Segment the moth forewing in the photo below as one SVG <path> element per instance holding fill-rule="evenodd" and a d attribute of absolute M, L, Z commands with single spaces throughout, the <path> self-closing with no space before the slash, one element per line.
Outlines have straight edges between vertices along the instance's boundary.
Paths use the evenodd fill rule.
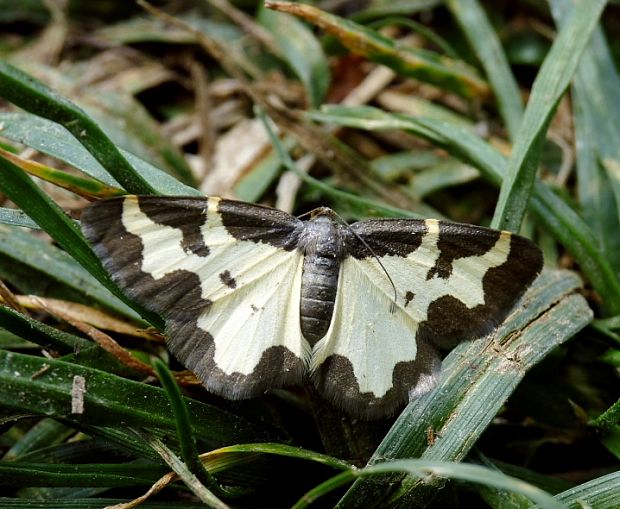
<path fill-rule="evenodd" d="M 276 260 L 256 259 L 244 274 L 242 269 L 236 272 L 238 288 L 230 289 L 226 295 L 217 300 L 197 318 L 197 326 L 210 333 L 213 338 L 214 346 L 213 362 L 227 375 L 232 375 L 236 372 L 249 377 L 256 371 L 268 348 L 281 347 L 286 349 L 306 364 L 309 356 L 310 349 L 306 340 L 302 337 L 299 326 L 301 264 L 302 258 L 298 253 L 287 253 Z M 264 370 L 277 370 L 283 367 L 265 365 L 259 375 L 266 381 L 278 376 L 278 373 L 268 373 Z M 234 270 L 236 264 L 231 261 L 228 265 Z M 184 341 L 173 336 L 172 341 Z M 249 273 L 256 269 L 257 275 Z"/>
<path fill-rule="evenodd" d="M 299 330 L 299 277 L 303 257 L 300 252 L 281 248 L 298 224 L 295 218 L 278 211 L 261 216 L 262 207 L 239 204 L 240 215 L 236 216 L 234 202 L 212 198 L 128 197 L 101 201 L 88 208 L 82 216 L 82 229 L 116 282 L 133 298 L 147 308 L 163 315 L 170 348 L 180 361 L 197 374 L 208 390 L 232 399 L 257 396 L 272 388 L 301 383 L 308 362 L 309 346 Z M 199 225 L 184 225 L 183 216 L 192 221 L 201 221 Z"/>

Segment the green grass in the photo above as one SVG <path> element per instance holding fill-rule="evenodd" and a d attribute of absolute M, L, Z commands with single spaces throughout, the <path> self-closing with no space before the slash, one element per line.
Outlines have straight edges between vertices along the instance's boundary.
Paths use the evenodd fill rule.
<path fill-rule="evenodd" d="M 161 318 L 132 302 L 111 281 L 69 213 L 79 195 L 92 196 L 120 188 L 132 194 L 201 195 L 187 161 L 197 153 L 214 155 L 209 146 L 242 118 L 252 117 L 266 128 L 271 143 L 220 191 L 268 204 L 292 196 L 298 214 L 316 205 L 329 205 L 347 218 L 434 216 L 491 225 L 531 236 L 544 250 L 546 269 L 508 318 L 491 336 L 461 344 L 445 356 L 442 380 L 432 392 L 410 403 L 397 417 L 377 422 L 354 421 L 328 410 L 298 387 L 245 402 L 227 402 L 186 381 L 162 344 L 106 331 L 136 358 L 154 367 L 155 378 L 125 363 L 111 351 L 40 306 L 28 308 L 29 316 L 0 304 L 0 508 L 102 508 L 139 498 L 165 474 L 174 472 L 143 507 L 492 507 L 591 507 L 601 509 L 620 507 L 620 410 L 618 370 L 620 354 L 620 94 L 613 30 L 620 18 L 604 1 L 576 2 L 523 2 L 510 5 L 515 17 L 503 17 L 502 7 L 470 0 L 444 2 L 375 2 L 347 18 L 298 3 L 270 2 L 273 12 L 244 1 L 245 12 L 219 0 L 208 10 L 181 13 L 174 24 L 112 3 L 114 21 L 92 25 L 101 15 L 90 5 L 48 18 L 40 6 L 5 7 L 5 17 L 29 22 L 6 25 L 13 38 L 1 36 L 0 95 L 7 101 L 0 115 L 0 145 L 12 154 L 30 148 L 44 165 L 45 186 L 27 174 L 28 164 L 0 156 L 0 191 L 8 200 L 0 210 L 0 278 L 13 293 L 58 298 L 98 308 L 138 327 L 164 330 Z M 387 66 L 395 77 L 362 103 L 341 104 L 342 90 L 352 91 L 366 75 L 356 73 L 362 60 Z M 518 21 L 516 13 L 547 28 L 549 48 L 526 65 L 515 66 L 505 48 L 526 45 L 539 34 Z M 83 88 L 80 81 L 103 65 L 103 41 L 116 58 L 135 58 Z M 180 148 L 164 130 L 185 121 L 193 114 L 201 132 Z M 53 66 L 41 48 L 56 49 L 64 67 Z M 390 98 L 400 93 L 406 112 L 391 110 Z M 97 44 L 76 48 L 87 29 Z M 210 87 L 209 106 L 191 101 Z M 300 167 L 301 155 L 312 161 L 310 175 Z M 83 179 L 55 172 L 76 169 Z M 238 139 L 239 150 L 259 140 Z M 83 397 L 84 412 L 74 412 L 76 400 Z M 76 395 L 78 381 L 86 380 L 86 391 Z M 237 109 L 230 118 L 217 104 Z M 74 194 L 58 189 L 70 181 Z M 384 26 L 399 26 L 399 31 L 377 31 Z"/>

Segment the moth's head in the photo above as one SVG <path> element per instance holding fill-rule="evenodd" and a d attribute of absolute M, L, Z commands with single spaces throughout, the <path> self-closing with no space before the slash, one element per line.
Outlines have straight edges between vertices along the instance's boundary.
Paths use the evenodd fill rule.
<path fill-rule="evenodd" d="M 325 216 L 333 219 L 337 219 L 339 218 L 338 214 L 331 209 L 327 207 L 319 207 L 310 211 L 308 214 L 310 217 L 310 219 L 314 219 L 318 217 Z"/>

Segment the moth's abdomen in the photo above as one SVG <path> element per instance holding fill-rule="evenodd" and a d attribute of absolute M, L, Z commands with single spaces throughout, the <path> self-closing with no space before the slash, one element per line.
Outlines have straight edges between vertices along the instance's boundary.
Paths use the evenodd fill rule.
<path fill-rule="evenodd" d="M 316 253 L 310 253 L 305 256 L 304 260 L 301 291 L 300 316 L 300 322 L 302 334 L 312 346 L 326 334 L 331 322 L 338 283 L 340 259 L 332 256 L 326 256 Z"/>
<path fill-rule="evenodd" d="M 304 253 L 304 258 L 301 288 L 300 315 L 300 325 L 302 334 L 313 347 L 328 331 L 332 318 L 337 290 L 340 263 L 343 258 L 343 250 L 344 246 L 341 227 L 337 223 L 335 214 L 328 209 L 321 209 L 311 220 L 306 223 L 300 238 L 299 247 Z"/>

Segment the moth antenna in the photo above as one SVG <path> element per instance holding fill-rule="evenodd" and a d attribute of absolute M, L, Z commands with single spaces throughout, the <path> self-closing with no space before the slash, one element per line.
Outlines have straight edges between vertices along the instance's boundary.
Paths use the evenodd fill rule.
<path fill-rule="evenodd" d="M 296 215 L 297 219 L 302 219 L 308 216 L 312 215 L 315 209 L 310 211 L 305 212 L 300 215 L 297 216 Z"/>
<path fill-rule="evenodd" d="M 297 219 L 302 219 L 308 216 L 313 217 L 320 215 L 326 215 L 333 216 L 340 220 L 343 223 L 348 226 L 345 220 L 339 216 L 336 212 L 326 207 L 318 207 L 297 216 L 296 215 Z"/>
<path fill-rule="evenodd" d="M 364 240 L 361 236 L 360 236 L 354 231 L 349 228 L 349 230 L 368 250 L 372 255 L 386 275 L 392 287 L 394 294 L 394 298 L 390 305 L 390 313 L 394 313 L 396 309 L 396 306 L 398 298 L 397 290 L 392 278 L 387 270 L 382 263 L 380 259 L 368 244 Z M 331 211 L 343 224 L 349 227 L 349 224 L 339 215 L 335 211 Z"/>
<path fill-rule="evenodd" d="M 369 251 L 380 266 L 386 275 L 392 287 L 394 294 L 394 299 L 390 305 L 390 313 L 393 314 L 396 309 L 396 305 L 398 297 L 396 287 L 389 273 L 382 263 L 379 257 L 375 253 L 369 245 L 355 232 L 351 230 L 358 240 L 360 240 L 362 243 Z"/>

